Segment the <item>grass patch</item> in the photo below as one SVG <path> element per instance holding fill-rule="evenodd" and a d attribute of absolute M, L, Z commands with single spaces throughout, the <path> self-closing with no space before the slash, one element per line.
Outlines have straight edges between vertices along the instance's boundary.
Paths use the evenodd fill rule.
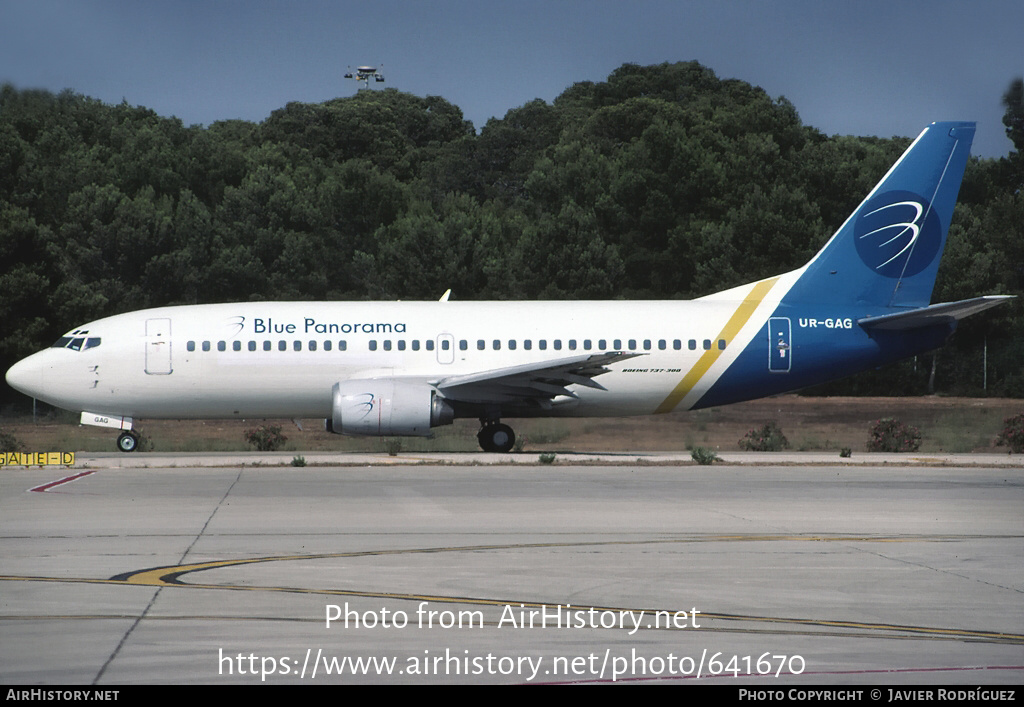
<path fill-rule="evenodd" d="M 568 425 L 561 421 L 531 421 L 527 424 L 518 425 L 522 430 L 517 432 L 517 436 L 524 438 L 528 443 L 542 445 L 556 444 L 569 438 L 571 431 Z"/>
<path fill-rule="evenodd" d="M 797 451 L 825 451 L 839 449 L 838 445 L 828 438 L 822 440 L 816 436 L 802 438 L 796 446 Z"/>
<path fill-rule="evenodd" d="M 918 428 L 922 433 L 921 452 L 1007 451 L 1008 447 L 991 446 L 1004 427 L 1003 419 L 1022 413 L 1024 401 L 993 398 L 810 398 L 789 395 L 699 411 L 683 411 L 662 415 L 614 418 L 507 419 L 528 451 L 546 451 L 544 445 L 559 444 L 557 451 L 679 451 L 699 446 L 715 449 L 730 449 L 754 426 L 771 419 L 790 433 L 796 448 L 838 450 L 844 447 L 863 451 L 871 423 L 882 417 L 896 417 Z M 289 439 L 283 449 L 304 452 L 382 452 L 379 439 L 368 437 L 350 437 L 326 433 L 319 419 L 303 420 L 303 431 L 286 420 L 185 420 L 141 420 L 156 452 L 243 452 L 251 450 L 242 437 L 243 431 L 260 424 L 279 424 Z M 77 414 L 43 415 L 34 423 L 30 415 L 3 418 L 0 425 L 22 443 L 26 451 L 66 451 L 115 453 L 118 430 L 79 425 Z M 475 419 L 461 419 L 451 425 L 433 429 L 432 438 L 403 437 L 403 452 L 479 452 L 476 436 L 480 423 Z"/>

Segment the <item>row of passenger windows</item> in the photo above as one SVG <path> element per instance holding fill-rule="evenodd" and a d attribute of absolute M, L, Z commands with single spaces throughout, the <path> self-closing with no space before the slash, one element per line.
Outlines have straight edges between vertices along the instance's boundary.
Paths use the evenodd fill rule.
<path fill-rule="evenodd" d="M 664 339 L 657 340 L 617 339 L 611 340 L 569 339 L 564 342 L 568 351 L 582 350 L 587 351 L 623 350 L 623 342 L 627 350 L 639 350 L 638 343 L 646 350 L 667 350 L 670 345 L 673 350 L 683 350 L 684 341 L 676 338 L 670 342 Z M 304 341 L 299 340 L 274 342 L 267 340 L 260 342 L 249 340 L 245 346 L 248 351 L 288 351 L 347 350 L 347 340 Z M 549 350 L 548 339 L 503 340 L 494 339 L 489 342 L 479 338 L 476 342 L 476 350 L 500 350 L 504 347 L 510 350 L 533 350 L 535 342 L 538 350 Z M 377 351 L 379 347 L 386 351 L 421 350 L 421 340 L 384 340 L 380 342 L 374 339 L 368 342 L 369 351 Z M 698 349 L 698 342 L 703 350 L 712 350 L 713 340 L 705 339 L 701 342 L 695 339 L 686 341 L 686 349 L 693 351 Z M 228 351 L 229 342 L 219 341 L 213 344 L 209 341 L 202 341 L 199 345 L 202 351 L 211 351 L 215 345 L 217 351 Z M 442 351 L 450 350 L 454 342 L 447 339 L 442 339 L 437 343 Z M 563 350 L 563 340 L 555 339 L 550 342 L 550 349 L 557 351 Z M 230 342 L 231 351 L 243 351 L 243 342 L 237 340 Z M 469 348 L 469 340 L 462 339 L 458 341 L 458 349 L 466 352 Z M 429 351 L 435 350 L 435 341 L 425 340 L 422 349 Z M 188 341 L 186 347 L 189 352 L 197 351 L 197 341 Z M 726 340 L 721 339 L 715 344 L 720 351 L 726 349 Z"/>

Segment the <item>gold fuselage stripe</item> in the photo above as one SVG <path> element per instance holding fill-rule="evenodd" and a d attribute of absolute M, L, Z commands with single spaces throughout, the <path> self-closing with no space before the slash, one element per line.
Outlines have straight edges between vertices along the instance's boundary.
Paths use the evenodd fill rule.
<path fill-rule="evenodd" d="M 733 341 L 780 277 L 775 277 L 756 283 L 750 292 L 726 323 L 716 339 L 720 340 Z M 680 402 L 698 383 L 724 351 L 712 345 L 712 348 L 706 351 L 666 398 L 653 412 L 664 413 L 671 412 Z"/>

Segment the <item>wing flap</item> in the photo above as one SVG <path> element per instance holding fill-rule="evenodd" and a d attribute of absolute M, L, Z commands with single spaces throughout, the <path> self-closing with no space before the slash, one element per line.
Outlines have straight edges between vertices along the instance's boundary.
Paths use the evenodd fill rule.
<path fill-rule="evenodd" d="M 531 402 L 548 408 L 552 399 L 562 396 L 576 398 L 577 394 L 568 388 L 572 385 L 579 385 L 600 390 L 607 390 L 592 378 L 609 371 L 609 364 L 635 357 L 644 354 L 617 351 L 595 354 L 587 354 L 566 358 L 521 365 L 464 375 L 447 377 L 432 383 L 446 398 L 466 402 L 484 404 L 518 403 Z"/>

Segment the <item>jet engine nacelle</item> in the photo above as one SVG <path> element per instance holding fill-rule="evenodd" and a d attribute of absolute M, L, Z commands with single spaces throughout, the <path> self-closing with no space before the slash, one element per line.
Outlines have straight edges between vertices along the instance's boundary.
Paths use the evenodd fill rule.
<path fill-rule="evenodd" d="M 390 378 L 341 381 L 333 386 L 332 418 L 325 419 L 325 426 L 328 431 L 339 434 L 377 436 L 428 436 L 432 427 L 451 424 L 454 418 L 454 408 L 427 382 Z"/>

